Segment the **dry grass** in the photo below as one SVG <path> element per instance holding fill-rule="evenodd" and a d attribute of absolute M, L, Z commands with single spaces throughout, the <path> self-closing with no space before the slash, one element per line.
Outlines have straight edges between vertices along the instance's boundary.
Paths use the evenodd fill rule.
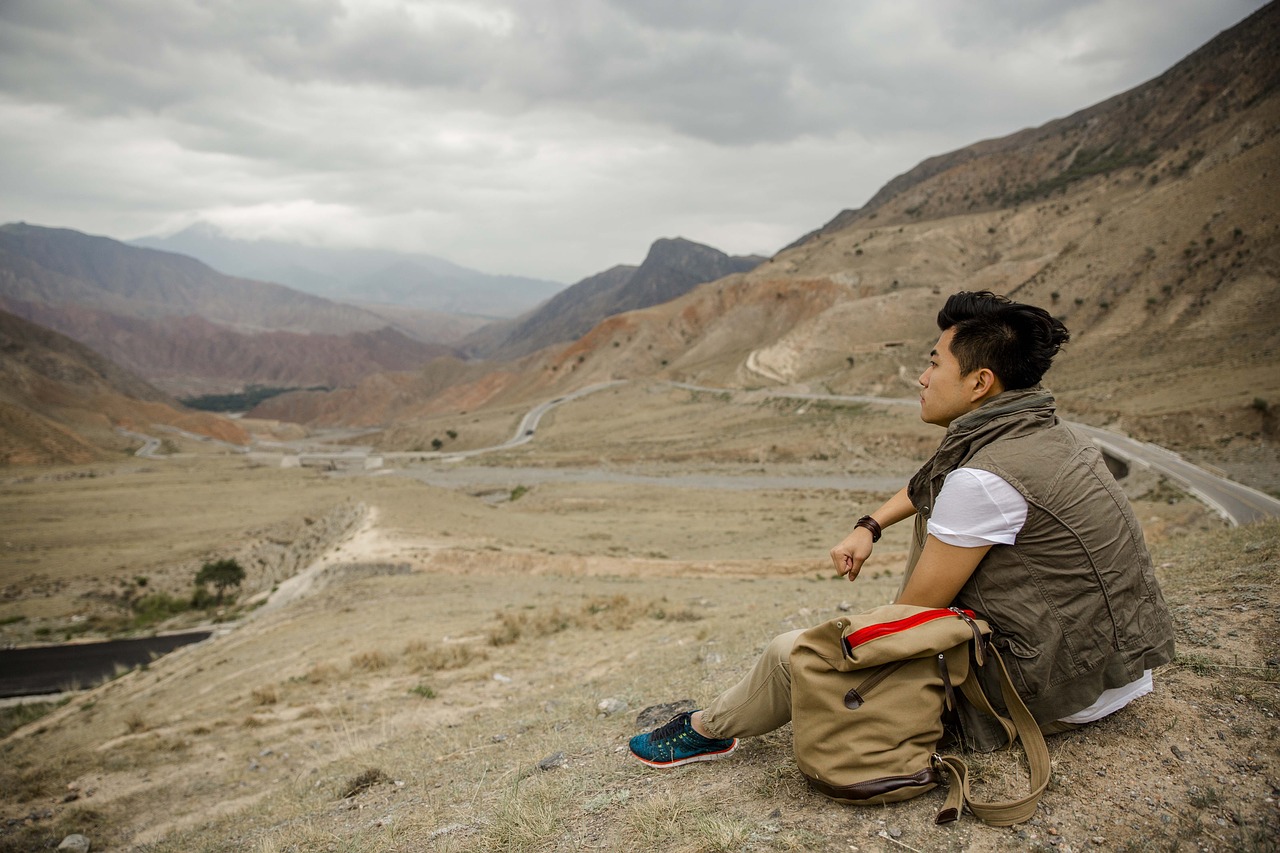
<path fill-rule="evenodd" d="M 385 652 L 376 649 L 363 651 L 352 655 L 350 659 L 350 667 L 353 671 L 376 672 L 388 668 L 391 664 L 391 658 Z"/>
<path fill-rule="evenodd" d="M 516 643 L 523 639 L 539 639 L 574 628 L 590 627 L 599 630 L 625 630 L 642 618 L 677 621 L 696 621 L 702 617 L 687 606 L 671 612 L 663 603 L 636 603 L 623 594 L 609 597 L 598 597 L 585 602 L 576 610 L 566 610 L 557 605 L 544 609 L 531 608 L 518 612 L 499 612 L 495 614 L 496 624 L 488 631 L 487 640 L 490 646 L 501 647 Z"/>
<path fill-rule="evenodd" d="M 402 653 L 406 664 L 413 673 L 424 673 L 463 668 L 473 662 L 487 660 L 487 654 L 483 649 L 479 649 L 470 644 L 461 643 L 439 644 L 421 639 L 409 641 Z"/>
<path fill-rule="evenodd" d="M 1162 675 L 1163 692 L 1118 718 L 1054 742 L 1055 780 L 1028 838 L 968 821 L 945 831 L 931 827 L 934 795 L 886 809 L 851 810 L 813 795 L 793 771 L 787 730 L 745 742 L 732 762 L 659 773 L 635 764 L 622 753 L 636 711 L 648 704 L 689 696 L 702 701 L 738 676 L 774 632 L 834 615 L 834 600 L 865 606 L 891 593 L 897 577 L 870 578 L 856 587 L 816 576 L 734 580 L 501 574 L 479 584 L 464 576 L 418 574 L 365 581 L 328 622 L 303 631 L 306 618 L 245 627 L 240 649 L 211 645 L 191 669 L 222 659 L 279 694 L 276 702 L 228 729 L 226 708 L 188 706 L 184 735 L 145 702 L 192 690 L 166 659 L 124 684 L 102 688 L 93 716 L 119 733 L 131 707 L 154 723 L 86 766 L 63 765 L 56 773 L 25 767 L 27 797 L 44 797 L 96 772 L 124 781 L 148 766 L 151 818 L 138 823 L 137 797 L 101 791 L 93 802 L 102 842 L 126 846 L 125 827 L 153 853 L 184 850 L 343 851 L 353 850 L 532 851 L 591 849 L 665 851 L 860 849 L 1001 849 L 1045 836 L 1048 825 L 1073 848 L 1103 836 L 1112 847 L 1149 835 L 1170 847 L 1194 838 L 1211 849 L 1253 843 L 1270 825 L 1249 783 L 1191 787 L 1217 758 L 1195 737 L 1204 724 L 1185 713 L 1187 697 L 1200 704 L 1220 674 L 1184 668 Z M 253 633 L 269 630 L 278 657 L 318 630 L 332 639 L 308 654 L 335 655 L 347 625 L 365 625 L 367 648 L 402 648 L 374 670 L 330 665 L 325 679 L 289 679 L 236 658 L 254 646 Z M 1200 561 L 1231 552 L 1224 571 L 1236 578 L 1216 596 L 1249 588 L 1271 556 L 1280 525 L 1179 541 L 1158 559 L 1191 568 L 1170 592 L 1184 599 L 1194 591 Z M 1235 731 L 1260 747 L 1278 734 L 1264 710 L 1275 707 L 1275 690 L 1212 700 L 1209 715 L 1233 714 Z M 480 634 L 488 620 L 463 603 L 488 597 L 502 588 L 506 613 L 523 633 L 519 642 L 490 647 Z M 1025 772 L 1017 755 L 975 756 L 985 795 L 1016 792 Z M 375 624 L 394 627 L 453 616 L 441 634 L 475 639 L 458 642 L 416 636 L 397 645 L 366 632 Z M 6 744 L 6 755 L 56 755 L 74 734 L 51 718 L 48 732 Z M 202 791 L 183 779 L 200 756 L 231 753 Z M 1149 757 L 1165 755 L 1170 781 L 1149 787 Z M 420 672 L 431 672 L 436 699 L 425 703 L 412 689 Z M 1135 809 L 1126 792 L 1147 790 L 1160 807 Z M 605 716 L 597 708 L 604 697 L 627 703 L 623 714 Z M 247 799 L 229 811 L 215 805 L 230 790 Z M 1198 759 L 1184 774 L 1171 745 Z M 1274 758 L 1259 754 L 1254 780 L 1264 778 Z M 696 621 L 660 618 L 687 607 Z M 1225 829 L 1214 822 L 1226 812 L 1240 818 Z M 1199 607 L 1216 607 L 1212 594 L 1202 594 Z M 1223 750 L 1222 762 L 1239 760 L 1240 752 Z M 1191 817 L 1160 820 L 1184 807 Z M 364 686 L 350 696 L 356 674 Z"/>
<path fill-rule="evenodd" d="M 487 504 L 482 498 L 394 477 L 333 480 L 289 473 L 276 482 L 251 477 L 237 499 L 245 505 L 358 499 L 379 510 L 378 535 L 345 543 L 331 556 L 334 565 L 410 565 L 411 573 L 343 572 L 286 606 L 257 613 L 223 638 L 173 654 L 56 708 L 0 743 L 0 787 L 6 792 L 0 849 L 40 849 L 77 819 L 91 830 L 95 848 L 167 851 L 523 850 L 758 851 L 829 849 L 1019 849 L 1045 843 L 1050 825 L 1071 849 L 1151 838 L 1168 847 L 1195 839 L 1222 850 L 1276 827 L 1261 804 L 1275 769 L 1275 687 L 1266 683 L 1270 623 L 1258 618 L 1273 601 L 1276 527 L 1206 533 L 1213 517 L 1188 502 L 1139 501 L 1139 517 L 1154 531 L 1185 664 L 1161 673 L 1161 690 L 1123 718 L 1055 742 L 1055 784 L 1028 836 L 973 825 L 933 829 L 934 795 L 888 809 L 850 811 L 811 793 L 793 768 L 788 729 L 746 742 L 731 762 L 658 773 L 631 761 L 624 752 L 638 710 L 687 697 L 703 703 L 741 674 L 775 633 L 889 599 L 897 585 L 905 532 L 891 528 L 858 584 L 833 580 L 824 551 L 875 496 L 828 489 L 716 490 L 629 484 L 542 483 L 515 503 Z M 118 473 L 137 493 L 241 476 L 235 462 L 217 462 L 176 473 Z M 1018 760 L 999 755 L 982 763 L 992 788 L 1018 785 Z M 812 431 L 787 432 L 795 413 L 772 411 L 775 426 L 797 442 L 818 441 L 837 418 Z M 153 504 L 150 496 L 127 508 L 129 488 L 112 488 L 114 521 Z M 0 510 L 40 493 L 39 484 L 14 484 Z M 850 457 L 784 469 L 800 473 L 860 464 Z M 34 541 L 43 535 L 38 515 L 25 515 L 33 529 L 0 528 Z M 1160 817 L 1180 809 L 1200 817 L 1200 830 Z M 351 782 L 373 768 L 386 778 L 355 790 Z M 64 515 L 53 496 L 35 499 L 52 518 Z M 51 542 L 37 553 L 42 565 L 63 553 Z M 80 800 L 61 804 L 70 783 L 79 786 Z M 1223 782 L 1188 791 L 1205 774 Z M 29 821 L 31 811 L 48 807 L 54 816 Z M 1159 808 L 1127 796 L 1140 788 Z M 752 473 L 734 462 L 721 473 Z M 137 536 L 158 535 L 145 523 Z"/>

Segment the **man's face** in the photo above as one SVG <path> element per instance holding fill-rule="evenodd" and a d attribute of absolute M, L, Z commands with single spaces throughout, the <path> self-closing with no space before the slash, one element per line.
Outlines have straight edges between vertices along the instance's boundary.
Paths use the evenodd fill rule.
<path fill-rule="evenodd" d="M 921 407 L 921 417 L 924 422 L 946 427 L 956 418 L 976 408 L 981 402 L 974 399 L 975 384 L 973 380 L 977 371 L 967 375 L 962 375 L 958 361 L 952 353 L 950 345 L 955 330 L 949 329 L 942 333 L 930 355 L 929 365 L 918 380 L 922 387 L 920 395 Z"/>

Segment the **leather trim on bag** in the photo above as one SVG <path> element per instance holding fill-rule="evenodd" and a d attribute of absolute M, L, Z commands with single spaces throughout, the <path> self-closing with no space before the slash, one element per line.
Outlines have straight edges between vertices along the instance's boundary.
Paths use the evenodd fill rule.
<path fill-rule="evenodd" d="M 806 779 L 813 788 L 829 797 L 846 800 L 865 800 L 893 792 L 903 788 L 940 784 L 943 778 L 934 768 L 928 767 L 912 775 L 893 776 L 867 780 L 846 786 L 835 786 L 806 775 Z"/>

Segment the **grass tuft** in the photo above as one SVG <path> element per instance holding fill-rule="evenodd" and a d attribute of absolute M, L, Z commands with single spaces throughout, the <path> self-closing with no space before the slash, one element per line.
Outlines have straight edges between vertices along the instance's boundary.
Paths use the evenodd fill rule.
<path fill-rule="evenodd" d="M 354 654 L 350 659 L 350 664 L 352 669 L 368 672 L 373 672 L 387 669 L 391 664 L 391 659 L 386 653 L 380 650 L 369 650 Z"/>
<path fill-rule="evenodd" d="M 370 768 L 348 780 L 343 787 L 340 797 L 346 799 L 357 795 L 371 788 L 376 785 L 391 781 L 385 772 L 378 768 Z"/>
<path fill-rule="evenodd" d="M 417 673 L 459 669 L 477 660 L 482 661 L 488 658 L 485 651 L 465 643 L 437 645 L 421 640 L 415 640 L 406 645 L 403 656 L 411 671 Z"/>
<path fill-rule="evenodd" d="M 273 685 L 264 685 L 253 689 L 251 696 L 253 703 L 259 706 L 264 706 L 276 704 L 280 699 L 279 690 Z"/>

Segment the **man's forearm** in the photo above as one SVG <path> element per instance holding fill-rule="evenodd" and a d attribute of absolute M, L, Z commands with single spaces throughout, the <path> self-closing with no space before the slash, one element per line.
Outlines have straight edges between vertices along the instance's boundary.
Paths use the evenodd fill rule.
<path fill-rule="evenodd" d="M 879 538 L 879 528 L 887 527 L 915 514 L 915 508 L 908 496 L 906 486 L 870 514 L 873 524 L 863 524 L 861 518 L 852 532 L 839 544 L 831 550 L 830 555 L 836 570 L 852 581 L 857 577 L 863 563 L 870 555 L 875 540 Z"/>
<path fill-rule="evenodd" d="M 916 510 L 908 495 L 905 485 L 901 490 L 869 515 L 882 527 L 887 527 L 914 515 Z"/>

